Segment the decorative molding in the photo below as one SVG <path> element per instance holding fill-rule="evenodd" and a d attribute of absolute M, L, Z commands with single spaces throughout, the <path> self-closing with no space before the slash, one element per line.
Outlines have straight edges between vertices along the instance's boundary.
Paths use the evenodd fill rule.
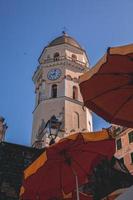
<path fill-rule="evenodd" d="M 72 76 L 68 74 L 68 75 L 65 76 L 65 79 L 68 80 L 72 81 L 76 83 L 79 83 L 79 78 L 74 77 L 73 79 Z"/>
<path fill-rule="evenodd" d="M 39 75 L 39 73 L 41 73 L 42 68 L 47 67 L 53 67 L 59 65 L 57 66 L 62 65 L 66 65 L 64 64 L 72 65 L 70 66 L 78 69 L 82 71 L 84 71 L 84 70 L 89 68 L 87 67 L 86 63 L 81 62 L 77 60 L 75 61 L 72 60 L 71 57 L 63 56 L 65 57 L 61 57 L 58 61 L 54 61 L 53 59 L 48 62 L 46 62 L 43 64 L 41 64 L 39 65 L 34 73 L 34 74 L 32 79 L 35 83 Z"/>

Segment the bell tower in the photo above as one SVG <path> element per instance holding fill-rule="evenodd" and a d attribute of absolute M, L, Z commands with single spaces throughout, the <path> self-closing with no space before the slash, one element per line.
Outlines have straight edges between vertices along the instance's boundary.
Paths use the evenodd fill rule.
<path fill-rule="evenodd" d="M 43 50 L 39 58 L 39 65 L 36 70 L 33 76 L 33 81 L 35 85 L 35 94 L 36 98 L 35 103 L 35 107 L 33 113 L 32 139 L 32 145 L 41 148 L 47 146 L 47 135 L 43 132 L 45 128 L 47 123 L 51 118 L 53 116 L 61 122 L 60 130 L 58 136 L 60 138 L 72 133 L 82 131 L 92 131 L 92 117 L 91 113 L 87 108 L 83 107 L 83 100 L 79 88 L 79 76 L 83 74 L 88 69 L 89 65 L 87 56 L 85 50 L 79 45 L 75 39 L 69 36 L 65 32 L 61 36 L 55 39 L 48 44 Z"/>

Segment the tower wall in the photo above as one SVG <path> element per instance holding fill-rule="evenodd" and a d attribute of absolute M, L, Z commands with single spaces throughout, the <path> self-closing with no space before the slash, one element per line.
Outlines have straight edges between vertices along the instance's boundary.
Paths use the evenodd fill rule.
<path fill-rule="evenodd" d="M 65 103 L 65 129 L 66 133 L 70 134 L 74 132 L 87 131 L 92 131 L 92 129 L 91 125 L 88 124 L 92 124 L 92 119 L 91 115 L 87 115 L 88 110 L 84 109 L 82 104 L 81 102 L 77 102 L 75 103 L 74 101 L 66 100 Z"/>
<path fill-rule="evenodd" d="M 83 108 L 83 100 L 80 92 L 79 85 L 79 76 L 83 74 L 88 68 L 88 59 L 85 52 L 74 39 L 64 35 L 61 37 L 56 39 L 52 42 L 46 47 L 44 49 L 39 59 L 39 65 L 33 76 L 33 80 L 35 85 L 36 100 L 35 101 L 35 108 L 33 112 L 32 142 L 34 145 L 36 141 L 39 142 L 39 138 L 43 141 L 42 147 L 46 146 L 46 134 L 42 137 L 38 137 L 47 121 L 54 115 L 57 119 L 61 120 L 61 129 L 58 136 L 63 137 L 74 132 L 83 131 L 92 131 L 92 119 L 91 112 L 87 108 Z"/>
<path fill-rule="evenodd" d="M 55 98 L 57 99 L 51 99 L 43 101 L 39 104 L 37 108 L 33 113 L 33 119 L 32 136 L 32 144 L 34 144 L 34 143 L 37 139 L 36 137 L 38 133 L 39 128 L 41 125 L 43 119 L 45 122 L 46 123 L 53 115 L 58 116 L 59 116 L 61 112 L 62 112 L 64 108 L 65 102 L 63 98 L 57 98 L 59 99 Z"/>

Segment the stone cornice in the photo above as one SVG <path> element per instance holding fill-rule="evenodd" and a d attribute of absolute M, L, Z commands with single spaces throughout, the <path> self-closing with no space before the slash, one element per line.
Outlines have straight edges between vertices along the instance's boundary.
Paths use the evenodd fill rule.
<path fill-rule="evenodd" d="M 77 104 L 83 107 L 84 106 L 83 102 L 76 100 L 66 96 L 62 96 L 55 98 L 53 98 L 49 97 L 51 98 L 46 98 L 39 103 L 46 101 L 50 101 L 49 102 L 51 101 L 56 101 L 54 102 L 55 104 L 57 99 L 58 100 L 61 99 L 69 101 L 75 104 Z M 38 104 L 33 111 L 33 114 L 34 112 L 40 104 Z"/>

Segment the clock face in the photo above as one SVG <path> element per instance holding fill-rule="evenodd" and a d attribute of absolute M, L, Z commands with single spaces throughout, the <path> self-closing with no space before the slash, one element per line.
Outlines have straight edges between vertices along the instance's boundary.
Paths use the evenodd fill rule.
<path fill-rule="evenodd" d="M 57 68 L 55 69 L 53 69 L 48 72 L 47 76 L 49 80 L 57 80 L 61 75 L 61 70 Z"/>

